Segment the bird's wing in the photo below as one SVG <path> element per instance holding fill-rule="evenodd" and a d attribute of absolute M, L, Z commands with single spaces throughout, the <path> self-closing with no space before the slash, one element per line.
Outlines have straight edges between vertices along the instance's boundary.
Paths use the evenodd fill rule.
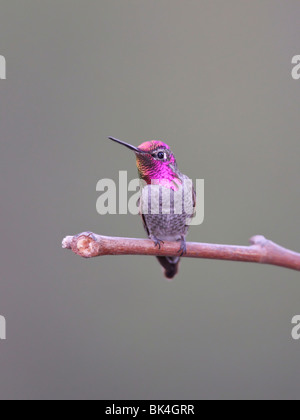
<path fill-rule="evenodd" d="M 150 233 L 148 228 L 147 227 L 145 217 L 143 213 L 142 214 L 141 205 L 141 198 L 139 198 L 139 213 L 142 219 L 144 228 L 148 235 L 149 237 L 150 235 Z"/>
<path fill-rule="evenodd" d="M 196 204 L 197 200 L 196 195 L 196 191 L 193 185 L 192 195 L 193 193 L 193 206 L 194 212 L 193 217 L 195 216 L 196 210 Z"/>

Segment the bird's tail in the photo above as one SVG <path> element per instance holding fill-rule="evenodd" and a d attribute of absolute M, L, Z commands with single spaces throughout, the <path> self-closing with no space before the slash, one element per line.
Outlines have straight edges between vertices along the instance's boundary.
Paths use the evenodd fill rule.
<path fill-rule="evenodd" d="M 157 259 L 164 269 L 164 274 L 167 279 L 173 279 L 176 275 L 178 272 L 179 265 L 180 259 L 179 257 L 162 257 L 158 256 Z"/>

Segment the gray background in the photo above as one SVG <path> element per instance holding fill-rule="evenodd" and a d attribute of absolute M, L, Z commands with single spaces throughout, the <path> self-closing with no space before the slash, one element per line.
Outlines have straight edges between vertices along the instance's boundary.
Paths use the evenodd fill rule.
<path fill-rule="evenodd" d="M 129 178 L 136 178 L 135 160 L 130 152 L 109 142 L 105 137 L 112 135 L 137 144 L 153 138 L 163 139 L 171 145 L 181 169 L 192 177 L 205 179 L 205 223 L 191 230 L 189 238 L 194 241 L 246 244 L 253 234 L 262 234 L 287 247 L 300 251 L 299 201 L 299 134 L 300 82 L 291 78 L 291 58 L 300 52 L 300 1 L 178 0 L 50 0 L 0 0 L 0 53 L 7 59 L 7 81 L 0 81 L 1 150 L 0 155 L 1 215 L 1 249 L 0 314 L 7 318 L 7 341 L 0 341 L 0 399 L 78 398 L 125 399 L 299 398 L 300 343 L 291 339 L 291 318 L 300 312 L 300 273 L 274 267 L 237 263 L 185 259 L 182 263 L 180 274 L 173 283 L 166 282 L 155 259 L 150 257 L 106 257 L 86 261 L 60 248 L 64 235 L 90 230 L 108 235 L 141 237 L 145 236 L 139 216 L 99 216 L 96 211 L 96 182 L 102 178 L 118 179 L 118 170 L 129 170 Z"/>

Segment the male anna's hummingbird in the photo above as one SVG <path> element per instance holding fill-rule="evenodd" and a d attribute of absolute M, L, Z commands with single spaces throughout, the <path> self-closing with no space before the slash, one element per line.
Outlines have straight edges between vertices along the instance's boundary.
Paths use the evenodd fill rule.
<path fill-rule="evenodd" d="M 162 241 L 181 241 L 179 252 L 177 257 L 157 257 L 160 263 L 163 267 L 166 278 L 171 279 L 177 274 L 180 258 L 186 251 L 186 237 L 189 227 L 189 223 L 194 215 L 196 202 L 195 191 L 190 179 L 179 171 L 175 158 L 169 146 L 163 142 L 154 140 L 145 142 L 138 147 L 132 145 L 111 137 L 108 138 L 130 149 L 135 152 L 138 172 L 140 177 L 144 182 L 141 192 L 140 203 L 140 213 L 142 217 L 145 229 L 149 238 L 160 248 Z"/>

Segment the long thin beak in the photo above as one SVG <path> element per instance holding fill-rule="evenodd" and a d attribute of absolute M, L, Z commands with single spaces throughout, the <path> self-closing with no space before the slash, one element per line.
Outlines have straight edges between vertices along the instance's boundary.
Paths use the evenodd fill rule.
<path fill-rule="evenodd" d="M 118 139 L 111 137 L 109 137 L 107 138 L 122 145 L 130 149 L 131 150 L 132 150 L 136 153 L 143 153 L 145 152 L 132 145 Z"/>

